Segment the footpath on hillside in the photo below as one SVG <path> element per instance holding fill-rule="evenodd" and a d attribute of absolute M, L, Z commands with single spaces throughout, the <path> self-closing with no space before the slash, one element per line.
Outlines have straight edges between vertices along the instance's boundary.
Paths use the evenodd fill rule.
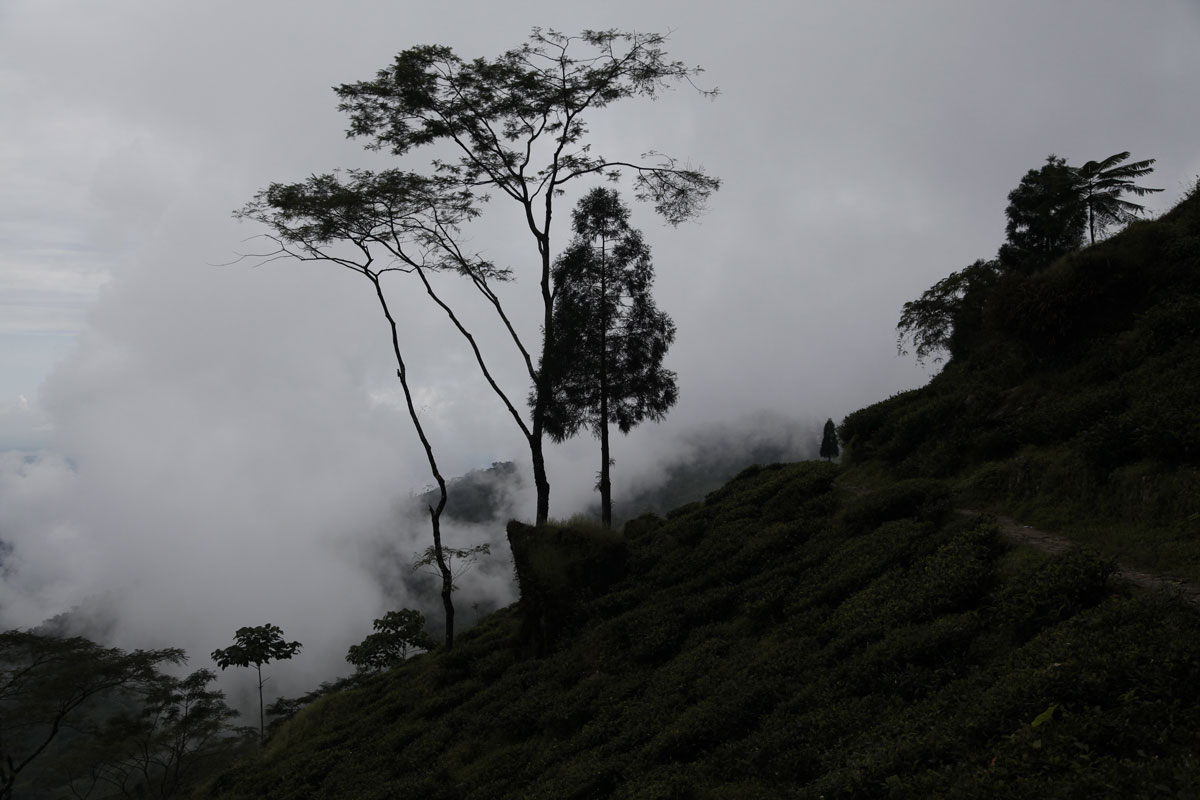
<path fill-rule="evenodd" d="M 959 508 L 956 513 L 972 517 L 986 516 L 994 521 L 1003 537 L 1014 544 L 1026 545 L 1047 553 L 1062 553 L 1080 544 L 1062 535 L 1044 531 L 1005 516 L 978 510 Z M 1193 606 L 1200 609 L 1200 584 L 1192 583 L 1173 575 L 1134 568 L 1118 562 L 1114 577 L 1141 587 L 1175 594 Z M 873 491 L 865 487 L 838 483 L 837 488 L 859 495 L 869 494 Z"/>
<path fill-rule="evenodd" d="M 1007 517 L 970 509 L 957 509 L 957 513 L 973 517 L 986 516 L 994 520 L 1004 538 L 1016 544 L 1024 544 L 1048 553 L 1060 553 L 1079 545 L 1067 537 L 1040 530 Z M 1200 607 L 1200 585 L 1188 582 L 1176 576 L 1133 568 L 1118 562 L 1115 577 L 1145 588 L 1166 591 L 1176 594 L 1194 606 Z"/>

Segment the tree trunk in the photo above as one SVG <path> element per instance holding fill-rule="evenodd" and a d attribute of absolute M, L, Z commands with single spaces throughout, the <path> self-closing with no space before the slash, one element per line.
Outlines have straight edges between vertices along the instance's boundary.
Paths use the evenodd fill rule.
<path fill-rule="evenodd" d="M 436 564 L 443 578 L 442 596 L 445 613 L 445 637 L 447 651 L 453 648 L 454 610 L 451 596 L 453 588 L 451 572 L 445 560 L 440 533 L 440 517 L 447 501 L 446 482 L 439 469 L 430 443 L 425 433 L 414 403 L 407 379 L 406 368 L 399 345 L 397 327 L 381 287 L 378 275 L 364 273 L 371 277 L 376 289 L 378 299 L 391 330 L 394 355 L 397 365 L 397 376 L 401 383 L 410 417 L 425 452 L 430 469 L 439 489 L 439 501 L 436 507 L 429 506 Z"/>
<path fill-rule="evenodd" d="M 602 460 L 599 485 L 601 500 L 602 524 L 605 529 L 611 529 L 612 519 L 608 417 L 607 345 L 609 320 L 607 314 L 608 302 L 606 240 L 601 236 L 600 288 L 599 307 L 601 312 L 599 350 L 599 367 L 600 411 L 599 428 Z"/>
<path fill-rule="evenodd" d="M 440 500 L 437 507 L 429 506 L 433 532 L 435 560 L 442 577 L 442 587 L 441 594 L 445 617 L 445 646 L 448 651 L 453 649 L 455 612 L 452 599 L 453 583 L 453 575 L 445 559 L 440 534 L 440 517 L 446 501 L 446 493 L 444 481 L 440 485 Z"/>
<path fill-rule="evenodd" d="M 260 701 L 260 747 L 264 746 L 265 742 L 265 718 L 263 700 L 263 682 L 261 672 L 261 664 L 256 664 L 256 668 L 258 679 L 258 689 Z"/>

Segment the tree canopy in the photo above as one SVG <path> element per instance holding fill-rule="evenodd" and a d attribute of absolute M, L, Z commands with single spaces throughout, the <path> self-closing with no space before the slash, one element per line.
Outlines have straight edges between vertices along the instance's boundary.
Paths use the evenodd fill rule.
<path fill-rule="evenodd" d="M 1080 190 L 1077 172 L 1062 158 L 1051 154 L 1041 168 L 1027 172 L 1017 187 L 1008 194 L 1006 241 L 999 250 L 999 259 L 1008 268 L 1029 273 L 1081 246 L 1087 221 L 1086 210 L 1080 200 Z"/>

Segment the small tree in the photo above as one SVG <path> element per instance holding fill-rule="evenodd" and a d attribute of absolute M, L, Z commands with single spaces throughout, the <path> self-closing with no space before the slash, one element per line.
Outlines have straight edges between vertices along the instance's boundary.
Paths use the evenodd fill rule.
<path fill-rule="evenodd" d="M 999 258 L 1006 268 L 1030 272 L 1045 266 L 1055 259 L 1082 246 L 1088 213 L 1081 199 L 1079 180 L 1076 170 L 1066 164 L 1065 159 L 1051 154 L 1040 169 L 1028 171 L 1019 184 L 1008 196 L 1006 242 L 1000 249 Z"/>
<path fill-rule="evenodd" d="M 1001 267 L 997 261 L 978 260 L 962 270 L 952 273 L 927 290 L 918 299 L 904 303 L 898 326 L 897 349 L 900 355 L 907 355 L 911 347 L 920 365 L 928 357 L 936 364 L 947 354 L 952 357 L 963 352 L 975 331 L 982 322 L 983 305 L 989 290 L 999 278 Z"/>
<path fill-rule="evenodd" d="M 230 666 L 248 667 L 253 665 L 257 673 L 260 702 L 260 744 L 265 741 L 265 719 L 263 703 L 263 687 L 266 681 L 262 676 L 261 666 L 274 661 L 291 659 L 303 647 L 299 641 L 284 642 L 282 629 L 272 624 L 268 624 L 257 627 L 242 627 L 235 632 L 235 643 L 230 647 L 213 651 L 211 656 L 218 666 L 223 670 Z"/>
<path fill-rule="evenodd" d="M 660 420 L 677 400 L 676 374 L 661 366 L 667 350 L 674 339 L 675 327 L 669 316 L 656 308 L 651 293 L 653 270 L 650 253 L 639 232 L 628 225 L 629 211 L 621 202 L 616 191 L 596 187 L 580 200 L 573 214 L 574 238 L 555 264 L 553 320 L 557 336 L 541 367 L 552 389 L 546 407 L 546 432 L 559 442 L 587 427 L 601 440 L 601 468 L 599 474 L 603 526 L 611 528 L 612 506 L 611 498 L 609 424 L 614 421 L 623 434 L 645 419 Z M 532 406 L 539 402 L 536 391 L 529 399 Z"/>
<path fill-rule="evenodd" d="M 1120 166 L 1122 162 L 1129 158 L 1130 152 L 1126 151 L 1112 155 L 1101 161 L 1089 161 L 1076 170 L 1082 201 L 1086 209 L 1091 243 L 1095 243 L 1097 228 L 1103 236 L 1104 230 L 1111 224 L 1123 224 L 1131 221 L 1144 211 L 1143 206 L 1120 198 L 1123 193 L 1130 193 L 1140 197 L 1163 190 L 1133 185 L 1133 180 L 1152 173 L 1155 159 L 1149 159 Z"/>
<path fill-rule="evenodd" d="M 836 428 L 832 419 L 828 419 L 824 427 L 822 441 L 820 447 L 819 456 L 829 461 L 839 456 L 838 438 Z"/>
<path fill-rule="evenodd" d="M 425 618 L 419 612 L 409 609 L 388 612 L 384 617 L 374 621 L 373 626 L 376 632 L 368 635 L 359 645 L 351 645 L 345 659 L 360 671 L 379 671 L 405 660 L 410 650 L 431 650 L 436 643 L 425 631 Z"/>

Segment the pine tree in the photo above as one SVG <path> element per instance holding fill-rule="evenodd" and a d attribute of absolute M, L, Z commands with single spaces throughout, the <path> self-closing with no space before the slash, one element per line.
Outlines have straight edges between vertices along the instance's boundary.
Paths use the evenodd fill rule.
<path fill-rule="evenodd" d="M 589 427 L 601 442 L 601 466 L 598 483 L 604 527 L 612 526 L 609 426 L 614 421 L 623 434 L 645 419 L 660 420 L 677 400 L 676 374 L 661 365 L 676 332 L 670 317 L 657 309 L 650 292 L 654 274 L 649 249 L 639 232 L 628 225 L 629 212 L 613 189 L 596 188 L 581 199 L 573 213 L 574 238 L 555 264 L 552 274 L 554 285 L 553 321 L 556 332 L 555 346 L 541 364 L 554 388 L 546 411 L 546 431 L 555 441 L 562 441 Z"/>
<path fill-rule="evenodd" d="M 838 438 L 836 428 L 832 419 L 828 419 L 824 427 L 822 441 L 820 447 L 819 456 L 829 461 L 839 456 Z"/>

